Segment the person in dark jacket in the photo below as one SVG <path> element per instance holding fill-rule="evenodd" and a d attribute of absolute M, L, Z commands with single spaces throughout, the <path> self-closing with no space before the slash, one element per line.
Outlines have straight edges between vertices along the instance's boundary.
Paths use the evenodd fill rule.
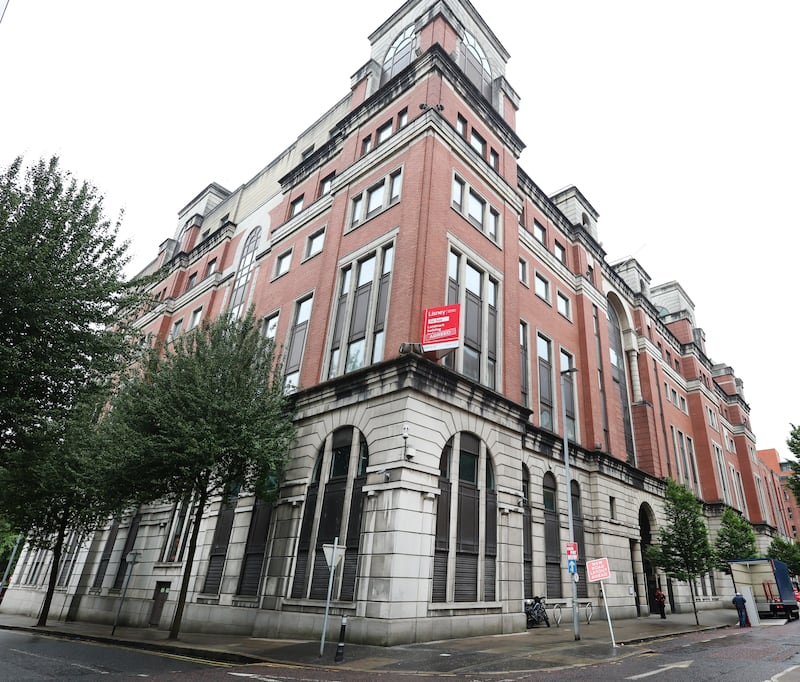
<path fill-rule="evenodd" d="M 657 588 L 655 594 L 655 600 L 657 604 L 661 620 L 662 619 L 666 619 L 665 608 L 666 597 L 660 588 Z"/>
<path fill-rule="evenodd" d="M 739 619 L 739 627 L 746 627 L 747 623 L 747 619 L 745 607 L 746 600 L 738 591 L 733 598 L 732 601 L 737 610 L 738 615 Z"/>

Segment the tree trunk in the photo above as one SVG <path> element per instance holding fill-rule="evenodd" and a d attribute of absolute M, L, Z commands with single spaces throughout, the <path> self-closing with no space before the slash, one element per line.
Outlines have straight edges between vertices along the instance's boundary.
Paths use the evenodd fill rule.
<path fill-rule="evenodd" d="M 56 584 L 66 531 L 68 514 L 66 509 L 62 509 L 62 516 L 57 533 L 56 542 L 53 548 L 53 555 L 46 594 L 44 599 L 36 626 L 41 628 L 46 626 L 49 613 Z"/>
<path fill-rule="evenodd" d="M 187 554 L 186 564 L 184 568 L 180 591 L 173 620 L 170 630 L 168 639 L 173 640 L 178 639 L 191 575 L 200 527 L 208 495 L 207 487 L 200 492 Z"/>
<path fill-rule="evenodd" d="M 693 577 L 688 580 L 689 583 L 692 602 L 696 623 L 699 627 L 699 618 L 696 603 L 694 590 Z"/>

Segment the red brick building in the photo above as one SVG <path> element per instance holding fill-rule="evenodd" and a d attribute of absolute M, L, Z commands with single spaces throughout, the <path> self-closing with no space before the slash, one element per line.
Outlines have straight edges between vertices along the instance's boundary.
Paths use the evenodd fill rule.
<path fill-rule="evenodd" d="M 661 525 L 664 479 L 683 481 L 708 505 L 711 525 L 724 504 L 736 508 L 755 524 L 763 538 L 788 532 L 772 471 L 758 460 L 741 383 L 729 366 L 711 361 L 690 298 L 676 281 L 654 286 L 643 266 L 633 259 L 610 264 L 599 240 L 598 212 L 575 186 L 548 197 L 517 163 L 525 144 L 514 128 L 520 99 L 504 75 L 508 52 L 468 0 L 408 0 L 370 36 L 370 59 L 352 76 L 352 89 L 278 157 L 234 192 L 212 183 L 180 210 L 179 224 L 144 274 L 160 271 L 159 304 L 139 321 L 142 337 L 170 338 L 226 311 L 239 315 L 250 306 L 285 353 L 287 385 L 298 393 L 298 436 L 276 506 L 268 509 L 251 497 L 215 502 L 207 516 L 183 627 L 286 636 L 318 631 L 328 578 L 321 546 L 339 537 L 347 552 L 335 580 L 334 612 L 350 615 L 349 636 L 357 641 L 389 643 L 523 629 L 522 599 L 537 594 L 570 602 L 572 577 L 566 571 L 567 505 L 571 505 L 578 548 L 578 598 L 598 601 L 600 592 L 585 577 L 585 559 L 608 557 L 614 577 L 605 593 L 615 617 L 648 616 L 655 586 L 663 584 L 675 609 L 690 609 L 688 586 L 668 581 L 642 557 Z M 120 588 L 127 551 L 140 550 L 126 603 L 129 623 L 166 624 L 182 566 L 188 501 L 139 510 L 91 540 L 66 579 L 68 610 L 77 618 L 104 619 Z M 448 354 L 416 352 L 425 309 L 459 303 L 461 318 L 459 346 Z M 40 572 L 36 556 L 24 556 L 16 578 L 18 609 L 33 608 Z M 721 576 L 707 576 L 698 597 L 711 606 L 730 588 Z M 567 484 L 563 462 L 564 430 L 572 442 L 572 481 Z"/>

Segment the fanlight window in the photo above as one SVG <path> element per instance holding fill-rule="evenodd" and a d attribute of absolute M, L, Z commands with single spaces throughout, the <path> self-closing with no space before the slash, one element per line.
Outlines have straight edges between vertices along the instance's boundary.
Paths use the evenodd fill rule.
<path fill-rule="evenodd" d="M 389 49 L 384 59 L 383 66 L 383 75 L 382 82 L 386 82 L 399 73 L 411 63 L 413 52 L 415 33 L 415 28 L 412 23 L 400 34 Z"/>
<path fill-rule="evenodd" d="M 491 87 L 492 77 L 490 65 L 485 53 L 475 38 L 468 31 L 464 36 L 463 42 L 464 50 L 462 67 L 467 76 L 480 90 L 485 97 L 491 97 Z"/>

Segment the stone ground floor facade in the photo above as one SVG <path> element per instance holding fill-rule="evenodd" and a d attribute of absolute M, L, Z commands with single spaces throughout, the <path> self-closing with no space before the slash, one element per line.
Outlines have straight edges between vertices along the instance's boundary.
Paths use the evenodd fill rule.
<path fill-rule="evenodd" d="M 523 600 L 536 595 L 571 606 L 572 592 L 564 547 L 569 538 L 566 504 L 572 504 L 578 559 L 578 600 L 602 609 L 607 598 L 612 619 L 649 616 L 656 585 L 666 591 L 672 611 L 692 610 L 689 585 L 668 580 L 646 563 L 642 550 L 656 538 L 663 518 L 664 483 L 607 454 L 571 445 L 571 485 L 567 491 L 561 439 L 555 434 L 532 427 L 528 410 L 425 359 L 409 354 L 298 393 L 298 434 L 276 504 L 266 505 L 243 495 L 215 500 L 204 515 L 182 629 L 266 637 L 320 637 L 330 577 L 323 548 L 337 541 L 344 554 L 334 575 L 328 636 L 338 635 L 339 615 L 347 615 L 349 641 L 386 645 L 524 630 Z M 120 624 L 166 628 L 171 623 L 183 569 L 193 501 L 179 500 L 131 511 L 88 538 L 70 538 L 61 565 L 50 617 L 113 623 L 120 608 Z M 49 568 L 49 552 L 24 550 L 1 609 L 35 616 L 41 606 Z M 733 588 L 728 577 L 715 573 L 694 586 L 700 609 L 728 603 Z M 585 560 L 608 557 L 611 574 L 602 597 L 599 583 L 587 583 Z"/>

